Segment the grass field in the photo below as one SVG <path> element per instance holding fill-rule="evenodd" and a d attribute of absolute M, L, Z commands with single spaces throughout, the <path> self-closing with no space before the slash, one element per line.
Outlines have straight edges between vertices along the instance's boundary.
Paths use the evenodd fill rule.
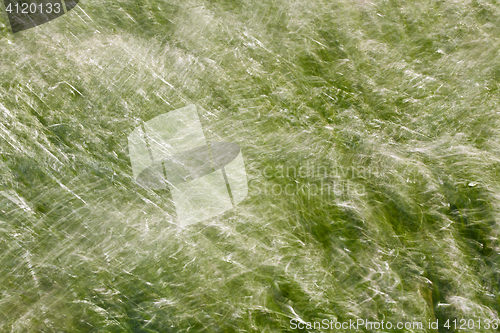
<path fill-rule="evenodd" d="M 351 1 L 229 0 L 82 0 L 77 8 L 50 23 L 12 35 L 3 5 L 0 26 L 0 241 L 0 332 L 334 332 L 328 329 L 293 329 L 291 323 L 358 320 L 425 323 L 424 329 L 393 329 L 386 332 L 459 332 L 453 327 L 443 327 L 447 320 L 474 319 L 475 327 L 468 332 L 499 332 L 486 321 L 499 320 L 500 308 L 500 131 L 500 4 L 494 0 L 453 1 L 355 0 Z M 190 104 L 198 105 L 208 141 L 235 142 L 243 149 L 250 190 L 248 197 L 235 209 L 213 219 L 179 228 L 169 191 L 143 189 L 133 180 L 126 137 L 144 121 Z M 426 324 L 439 320 L 439 329 L 429 329 Z M 364 327 L 349 331 L 382 332 Z"/>

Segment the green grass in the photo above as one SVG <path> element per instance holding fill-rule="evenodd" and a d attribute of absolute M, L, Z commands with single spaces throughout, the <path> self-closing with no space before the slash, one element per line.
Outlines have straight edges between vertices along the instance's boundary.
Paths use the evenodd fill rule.
<path fill-rule="evenodd" d="M 0 196 L 0 332 L 291 332 L 290 319 L 299 317 L 305 321 L 364 319 L 391 322 L 466 319 L 497 320 L 500 310 L 500 249 L 499 245 L 500 159 L 499 107 L 500 63 L 499 55 L 500 7 L 496 1 L 295 1 L 279 0 L 105 1 L 83 0 L 77 8 L 54 21 L 15 35 L 10 33 L 5 13 L 0 18 L 0 191 L 13 191 L 29 205 L 30 209 Z M 169 192 L 143 189 L 133 179 L 127 147 L 127 135 L 143 121 L 192 103 L 201 108 L 201 119 L 209 141 L 233 141 L 242 147 L 249 179 L 250 195 L 236 209 L 202 223 L 179 229 Z M 359 190 L 315 191 L 329 185 L 348 184 Z M 287 186 L 300 190 L 278 194 Z"/>

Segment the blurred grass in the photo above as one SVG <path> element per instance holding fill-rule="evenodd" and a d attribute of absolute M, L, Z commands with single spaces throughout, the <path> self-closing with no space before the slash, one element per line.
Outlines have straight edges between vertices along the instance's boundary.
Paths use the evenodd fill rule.
<path fill-rule="evenodd" d="M 394 321 L 473 319 L 496 319 L 499 312 L 499 179 L 498 86 L 500 82 L 499 41 L 500 8 L 495 1 L 348 1 L 330 2 L 255 1 L 86 1 L 60 19 L 12 36 L 4 14 L 0 27 L 1 79 L 0 88 L 0 191 L 14 191 L 30 205 L 29 211 L 0 196 L 0 329 L 10 332 L 290 332 L 290 319 L 298 317 L 305 321 L 364 319 Z M 132 180 L 126 137 L 141 122 L 191 103 L 199 105 L 208 140 L 237 142 L 243 149 L 251 191 L 249 197 L 235 210 L 208 221 L 179 229 L 168 193 L 143 189 Z M 363 192 L 315 193 L 316 186 L 336 183 L 357 185 Z M 284 167 L 305 168 L 305 175 L 278 172 Z M 298 185 L 300 190 L 287 195 L 273 190 Z M 318 176 L 318 167 L 326 168 L 330 177 Z"/>

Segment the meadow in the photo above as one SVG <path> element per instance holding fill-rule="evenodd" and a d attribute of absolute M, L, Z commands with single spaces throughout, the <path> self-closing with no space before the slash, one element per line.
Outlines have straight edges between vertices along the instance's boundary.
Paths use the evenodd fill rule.
<path fill-rule="evenodd" d="M 48 23 L 13 35 L 4 8 L 0 5 L 0 304 L 0 332 L 335 332 L 328 329 L 294 329 L 292 323 L 359 320 L 402 322 L 440 322 L 438 329 L 423 328 L 427 332 L 453 332 L 462 330 L 443 326 L 446 321 L 475 320 L 473 332 L 498 332 L 498 328 L 483 324 L 500 319 L 500 131 L 500 4 L 494 0 L 372 0 L 269 0 L 81 0 L 77 8 Z M 245 201 L 222 215 L 185 227 L 179 227 L 169 191 L 143 188 L 133 179 L 127 143 L 128 134 L 146 120 L 191 104 L 197 104 L 207 140 L 238 143 L 244 158 L 250 191 Z M 351 332 L 382 332 L 364 327 Z M 423 332 L 407 328 L 388 332 Z"/>

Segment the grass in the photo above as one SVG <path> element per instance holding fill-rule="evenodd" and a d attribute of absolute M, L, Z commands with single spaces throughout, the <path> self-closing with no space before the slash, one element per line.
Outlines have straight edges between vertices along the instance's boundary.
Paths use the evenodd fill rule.
<path fill-rule="evenodd" d="M 54 21 L 14 35 L 10 33 L 5 14 L 0 19 L 0 47 L 0 190 L 23 199 L 27 206 L 0 196 L 0 331 L 9 332 L 292 332 L 290 319 L 311 321 L 362 319 L 376 321 L 483 320 L 498 319 L 500 308 L 499 232 L 500 146 L 498 111 L 500 75 L 499 41 L 500 9 L 496 1 L 303 1 L 158 1 L 82 1 L 76 9 Z M 242 146 L 251 194 L 234 210 L 214 219 L 179 229 L 169 192 L 142 189 L 133 179 L 127 147 L 127 135 L 143 121 L 192 103 L 198 105 L 208 141 L 232 141 Z M 440 326 L 438 332 L 456 331 Z M 473 331 L 496 332 L 484 327 Z"/>

